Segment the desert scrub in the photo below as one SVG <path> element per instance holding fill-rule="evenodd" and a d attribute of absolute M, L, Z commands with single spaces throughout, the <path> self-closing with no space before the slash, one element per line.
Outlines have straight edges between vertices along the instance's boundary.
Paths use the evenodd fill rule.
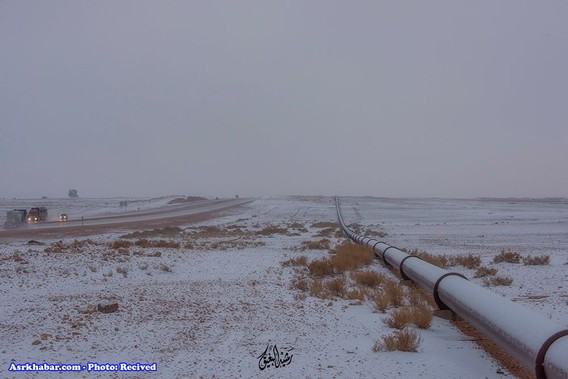
<path fill-rule="evenodd" d="M 325 282 L 325 287 L 329 294 L 336 297 L 342 298 L 345 296 L 346 292 L 346 283 L 345 278 L 341 277 L 336 278 L 330 279 Z"/>
<path fill-rule="evenodd" d="M 415 249 L 415 250 L 410 251 L 410 255 L 419 257 L 421 259 L 435 266 L 442 268 L 446 268 L 449 264 L 449 258 L 445 255 L 434 255 L 430 253 L 423 251 L 419 251 Z"/>
<path fill-rule="evenodd" d="M 351 276 L 355 282 L 359 285 L 369 287 L 377 287 L 386 280 L 383 275 L 371 270 L 364 270 L 366 271 L 351 272 Z"/>
<path fill-rule="evenodd" d="M 373 352 L 388 351 L 417 352 L 419 346 L 421 342 L 421 338 L 418 332 L 412 329 L 405 329 L 403 330 L 395 331 L 393 334 L 385 336 L 380 340 L 376 341 L 372 348 Z"/>
<path fill-rule="evenodd" d="M 464 256 L 462 255 L 452 256 L 450 260 L 451 264 L 454 265 L 460 265 L 464 267 L 469 269 L 473 269 L 479 267 L 481 264 L 481 260 L 480 256 L 471 254 L 469 254 Z"/>
<path fill-rule="evenodd" d="M 383 287 L 385 296 L 387 296 L 391 305 L 395 307 L 398 307 L 402 305 L 404 301 L 405 293 L 403 286 L 393 280 L 387 279 L 384 283 Z"/>
<path fill-rule="evenodd" d="M 509 250 L 503 249 L 500 254 L 495 256 L 493 260 L 494 263 L 500 263 L 504 262 L 509 263 L 520 263 L 521 259 L 521 255 L 519 253 Z"/>
<path fill-rule="evenodd" d="M 513 283 L 513 279 L 509 277 L 498 276 L 494 276 L 496 277 L 486 278 L 484 281 L 484 285 L 487 286 L 509 286 Z"/>
<path fill-rule="evenodd" d="M 258 236 L 259 235 L 267 236 L 277 234 L 285 235 L 289 234 L 288 229 L 273 225 L 270 225 L 257 232 Z"/>
<path fill-rule="evenodd" d="M 292 281 L 291 288 L 299 290 L 303 292 L 307 292 L 310 288 L 310 285 L 308 280 L 307 279 L 296 276 Z"/>
<path fill-rule="evenodd" d="M 496 274 L 498 270 L 495 268 L 483 266 L 482 266 L 478 268 L 477 269 L 474 275 L 475 278 L 479 278 L 484 277 L 496 275 Z"/>
<path fill-rule="evenodd" d="M 324 239 L 313 241 L 303 241 L 302 244 L 301 249 L 304 250 L 329 250 L 331 246 L 331 241 L 326 238 L 322 238 Z"/>
<path fill-rule="evenodd" d="M 410 324 L 413 324 L 422 329 L 427 329 L 430 327 L 433 316 L 432 312 L 427 307 L 416 307 L 412 306 L 397 309 L 391 312 L 384 322 L 389 327 L 401 330 Z"/>
<path fill-rule="evenodd" d="M 532 257 L 531 256 L 527 257 L 523 257 L 522 260 L 524 265 L 549 265 L 550 261 L 550 257 L 548 256 L 536 256 Z"/>
<path fill-rule="evenodd" d="M 120 266 L 116 268 L 116 272 L 121 274 L 126 278 L 128 275 L 128 269 L 125 267 Z"/>
<path fill-rule="evenodd" d="M 174 249 L 180 248 L 180 243 L 178 242 L 163 240 L 156 240 L 140 239 L 135 242 L 135 245 L 139 247 L 146 248 L 176 248 Z"/>
<path fill-rule="evenodd" d="M 334 274 L 334 269 L 332 265 L 331 260 L 326 258 L 322 258 L 324 259 L 319 259 L 311 261 L 308 265 L 308 270 L 312 276 L 317 277 L 330 276 Z"/>
<path fill-rule="evenodd" d="M 383 290 L 379 290 L 372 299 L 376 310 L 384 314 L 391 304 L 391 300 L 390 299 Z"/>
<path fill-rule="evenodd" d="M 282 266 L 287 267 L 307 266 L 307 257 L 302 255 L 303 256 L 295 257 L 297 258 L 292 258 L 282 262 Z"/>
<path fill-rule="evenodd" d="M 348 242 L 337 246 L 333 253 L 335 253 L 331 258 L 331 263 L 336 273 L 339 273 L 360 268 L 372 263 L 374 258 L 374 252 L 370 249 L 361 245 Z"/>
<path fill-rule="evenodd" d="M 109 242 L 109 247 L 113 249 L 120 249 L 122 248 L 127 249 L 131 247 L 132 246 L 132 242 L 124 240 L 118 240 L 110 243 Z"/>

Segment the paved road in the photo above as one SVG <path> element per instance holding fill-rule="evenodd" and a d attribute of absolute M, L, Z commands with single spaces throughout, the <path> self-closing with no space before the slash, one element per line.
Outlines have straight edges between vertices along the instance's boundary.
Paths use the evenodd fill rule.
<path fill-rule="evenodd" d="M 205 200 L 140 211 L 128 212 L 98 217 L 92 217 L 64 222 L 45 222 L 27 225 L 24 229 L 0 230 L 0 241 L 25 239 L 58 238 L 96 234 L 105 232 L 148 229 L 160 228 L 205 220 L 215 217 L 215 214 L 222 210 L 238 206 L 253 201 L 249 199 L 220 199 L 216 200 Z"/>

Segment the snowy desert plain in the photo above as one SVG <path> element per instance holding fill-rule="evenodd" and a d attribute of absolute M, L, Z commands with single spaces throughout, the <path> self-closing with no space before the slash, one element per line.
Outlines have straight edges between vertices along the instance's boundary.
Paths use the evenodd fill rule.
<path fill-rule="evenodd" d="M 330 249 L 348 240 L 339 230 L 333 197 L 299 197 L 262 198 L 218 213 L 207 221 L 160 229 L 118 230 L 95 235 L 38 240 L 39 244 L 29 244 L 29 238 L 0 240 L 0 378 L 246 378 L 499 378 L 515 376 L 476 344 L 475 338 L 464 335 L 449 321 L 435 317 L 429 329 L 417 329 L 421 339 L 417 352 L 373 351 L 374 343 L 394 331 L 384 324 L 390 312 L 380 313 L 369 299 L 360 301 L 337 298 L 318 298 L 291 285 L 303 269 L 284 264 L 305 255 L 309 261 L 329 256 Z M 568 327 L 568 199 L 401 199 L 362 197 L 340 197 L 341 209 L 345 223 L 355 223 L 362 233 L 381 235 L 383 240 L 400 248 L 422 250 L 434 255 L 477 255 L 483 266 L 498 269 L 498 275 L 513 279 L 510 285 L 488 287 L 495 292 Z M 156 364 L 157 371 L 9 372 L 11 364 L 59 364 Z M 46 200 L 50 208 L 64 209 L 72 217 L 120 212 L 114 200 L 80 199 L 74 203 L 64 200 Z M 548 265 L 525 265 L 521 263 L 493 263 L 493 259 L 505 248 L 526 257 L 550 256 Z M 267 348 L 276 346 L 281 354 L 276 367 L 262 358 Z M 474 278 L 475 270 L 456 265 L 450 270 L 462 273 L 481 286 L 487 278 Z M 368 268 L 398 281 L 399 277 L 376 260 Z M 166 198 L 140 201 L 140 207 L 167 206 Z M 97 310 L 98 304 L 119 303 L 117 312 L 104 313 Z M 320 249 L 323 236 L 329 240 L 329 249 Z M 2 200 L 4 208 L 13 207 L 14 200 Z"/>

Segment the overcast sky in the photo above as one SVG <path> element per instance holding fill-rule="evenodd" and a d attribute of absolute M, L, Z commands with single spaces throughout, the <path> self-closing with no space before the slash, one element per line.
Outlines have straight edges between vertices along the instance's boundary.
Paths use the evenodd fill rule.
<path fill-rule="evenodd" d="M 67 197 L 67 189 L 76 188 L 82 197 L 145 196 L 176 194 L 231 196 L 302 194 L 449 197 L 527 197 L 568 196 L 568 2 L 559 0 L 299 1 L 76 1 L 32 1 L 0 0 L 0 197 Z"/>

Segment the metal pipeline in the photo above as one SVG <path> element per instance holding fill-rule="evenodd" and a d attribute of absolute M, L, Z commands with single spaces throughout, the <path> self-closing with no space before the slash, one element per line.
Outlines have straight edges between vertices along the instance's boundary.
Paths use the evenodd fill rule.
<path fill-rule="evenodd" d="M 449 309 L 468 322 L 507 352 L 520 363 L 534 371 L 537 379 L 568 378 L 568 329 L 564 326 L 546 318 L 503 297 L 473 283 L 460 273 L 450 272 L 428 263 L 415 256 L 410 255 L 387 243 L 359 235 L 346 226 L 340 211 L 339 201 L 336 197 L 337 215 L 342 228 L 351 240 L 371 248 L 380 259 L 387 265 L 398 269 L 403 278 L 411 281 L 430 292 L 440 309 Z"/>

